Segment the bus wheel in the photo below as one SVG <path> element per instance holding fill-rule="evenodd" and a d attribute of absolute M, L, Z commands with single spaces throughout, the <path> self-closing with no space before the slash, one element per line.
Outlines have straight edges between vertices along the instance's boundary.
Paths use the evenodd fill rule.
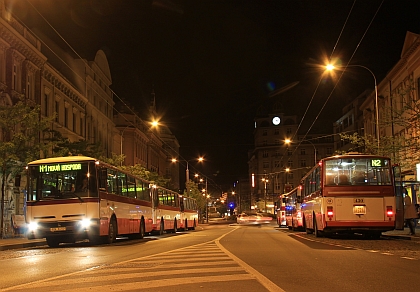
<path fill-rule="evenodd" d="M 191 230 L 195 230 L 196 224 L 196 219 L 194 219 L 193 226 L 192 225 Z"/>
<path fill-rule="evenodd" d="M 322 237 L 322 235 L 323 235 L 321 231 L 318 230 L 317 223 L 315 219 L 314 221 L 314 229 L 315 237 Z"/>
<path fill-rule="evenodd" d="M 47 245 L 52 248 L 58 247 L 60 242 L 59 243 L 59 238 L 55 237 L 46 237 Z"/>
<path fill-rule="evenodd" d="M 308 228 L 307 228 L 306 224 L 306 220 L 303 220 L 303 227 L 306 232 L 306 234 L 312 234 L 313 232 L 313 230 Z"/>
<path fill-rule="evenodd" d="M 108 235 L 106 238 L 106 242 L 110 244 L 115 242 L 116 240 L 116 224 L 115 219 L 111 219 L 109 224 L 109 228 Z"/>
<path fill-rule="evenodd" d="M 174 222 L 173 234 L 174 233 L 178 232 L 177 231 L 177 220 L 175 217 Z"/>
<path fill-rule="evenodd" d="M 145 234 L 145 223 L 143 218 L 142 217 L 140 224 L 139 239 L 140 239 L 144 238 Z"/>
<path fill-rule="evenodd" d="M 164 233 L 164 221 L 162 217 L 160 223 L 159 235 L 163 235 Z"/>
<path fill-rule="evenodd" d="M 184 231 L 188 231 L 188 222 L 186 218 L 185 220 L 184 227 Z"/>

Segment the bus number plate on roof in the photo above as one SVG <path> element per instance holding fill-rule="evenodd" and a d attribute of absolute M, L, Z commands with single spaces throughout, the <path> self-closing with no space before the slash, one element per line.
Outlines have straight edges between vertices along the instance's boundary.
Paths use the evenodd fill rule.
<path fill-rule="evenodd" d="M 357 215 L 361 215 L 366 214 L 366 206 L 364 205 L 354 205 L 353 208 L 353 214 Z"/>

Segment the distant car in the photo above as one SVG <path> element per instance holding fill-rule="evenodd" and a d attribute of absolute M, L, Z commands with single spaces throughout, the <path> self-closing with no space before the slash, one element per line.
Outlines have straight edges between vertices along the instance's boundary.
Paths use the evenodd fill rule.
<path fill-rule="evenodd" d="M 237 223 L 240 224 L 265 224 L 270 223 L 273 219 L 273 218 L 264 214 L 260 213 L 241 213 L 241 214 L 237 216 Z"/>

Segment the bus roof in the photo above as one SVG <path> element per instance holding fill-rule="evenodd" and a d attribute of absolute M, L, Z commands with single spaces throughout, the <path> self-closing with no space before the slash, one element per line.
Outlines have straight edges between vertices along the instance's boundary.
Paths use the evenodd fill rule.
<path fill-rule="evenodd" d="M 97 159 L 85 156 L 69 156 L 65 157 L 54 157 L 37 160 L 33 161 L 27 164 L 30 165 L 42 164 L 59 163 L 77 162 L 88 161 L 97 161 Z"/>

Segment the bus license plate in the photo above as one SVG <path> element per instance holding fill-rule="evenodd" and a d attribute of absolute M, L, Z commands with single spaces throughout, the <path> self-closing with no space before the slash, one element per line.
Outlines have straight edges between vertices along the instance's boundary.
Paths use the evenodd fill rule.
<path fill-rule="evenodd" d="M 57 227 L 53 228 L 50 228 L 51 233 L 52 232 L 61 231 L 65 231 L 66 229 L 66 227 Z"/>
<path fill-rule="evenodd" d="M 356 215 L 366 214 L 366 206 L 362 205 L 356 205 L 358 206 L 353 206 L 353 213 Z"/>

